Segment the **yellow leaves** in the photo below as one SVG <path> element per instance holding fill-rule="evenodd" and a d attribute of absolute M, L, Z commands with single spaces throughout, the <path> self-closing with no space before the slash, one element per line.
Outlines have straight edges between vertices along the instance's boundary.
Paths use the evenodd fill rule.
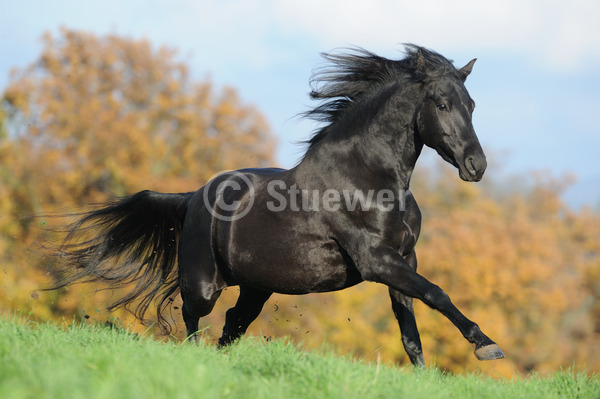
<path fill-rule="evenodd" d="M 155 50 L 150 43 L 111 36 L 102 37 L 63 29 L 58 39 L 47 33 L 40 59 L 28 69 L 14 74 L 5 93 L 0 121 L 14 129 L 0 137 L 0 310 L 28 313 L 44 318 L 87 314 L 98 320 L 113 317 L 102 310 L 110 300 L 111 291 L 96 292 L 90 285 L 75 286 L 57 293 L 40 293 L 37 300 L 29 294 L 48 283 L 41 258 L 32 256 L 31 248 L 45 236 L 44 230 L 27 216 L 33 212 L 64 210 L 145 189 L 174 192 L 197 190 L 215 171 L 253 166 L 271 166 L 275 144 L 266 120 L 254 107 L 244 104 L 231 87 L 217 92 L 210 82 L 190 83 L 186 64 L 174 61 L 175 52 L 167 48 Z M 498 376 L 533 369 L 545 371 L 561 366 L 586 365 L 590 371 L 600 370 L 600 328 L 600 215 L 588 209 L 577 213 L 567 209 L 558 196 L 564 182 L 538 177 L 529 192 L 487 196 L 488 189 L 502 191 L 505 187 L 483 186 L 460 182 L 454 170 L 443 169 L 439 176 L 414 181 L 413 190 L 424 214 L 422 235 L 417 248 L 419 272 L 446 290 L 455 303 L 504 349 L 509 359 L 484 365 L 474 360 L 471 347 L 447 319 L 416 301 L 417 320 L 428 361 L 454 371 L 479 370 Z M 385 286 L 364 284 L 341 292 L 297 297 L 274 295 L 251 330 L 252 334 L 290 336 L 309 347 L 329 342 L 341 353 L 352 353 L 368 360 L 407 362 Z M 212 340 L 218 338 L 226 309 L 234 304 L 238 290 L 229 288 L 213 313 L 202 322 Z M 127 324 L 133 319 L 123 310 L 116 315 Z M 173 318 L 180 321 L 179 310 L 173 310 Z"/>
<path fill-rule="evenodd" d="M 190 82 L 187 66 L 175 59 L 176 52 L 166 47 L 155 49 L 148 41 L 127 39 L 112 35 L 98 37 L 89 33 L 62 29 L 58 35 L 44 34 L 41 56 L 30 67 L 13 73 L 0 107 L 0 126 L 10 126 L 10 131 L 0 139 L 0 264 L 10 278 L 1 280 L 0 309 L 10 308 L 41 317 L 57 317 L 88 312 L 93 317 L 112 317 L 102 311 L 109 299 L 110 292 L 95 294 L 93 286 L 81 285 L 56 293 L 42 293 L 34 303 L 30 291 L 48 285 L 39 243 L 48 236 L 47 226 L 41 226 L 29 217 L 32 213 L 76 211 L 86 204 L 104 201 L 115 195 L 124 195 L 145 189 L 173 192 L 195 191 L 217 170 L 267 165 L 273 162 L 274 139 L 258 110 L 242 103 L 233 89 L 217 92 L 210 82 Z M 122 320 L 131 321 L 126 312 L 117 312 Z M 212 125 L 215 120 L 225 122 Z"/>
<path fill-rule="evenodd" d="M 24 71 L 11 83 L 5 95 L 13 109 L 12 121 L 20 120 L 24 139 L 44 144 L 32 156 L 44 158 L 48 147 L 64 149 L 61 170 L 56 170 L 54 162 L 48 162 L 47 173 L 60 179 L 68 176 L 70 182 L 77 173 L 83 176 L 81 195 L 100 189 L 122 193 L 143 189 L 146 182 L 154 182 L 158 191 L 162 183 L 168 185 L 176 172 L 179 187 L 185 180 L 194 190 L 202 179 L 216 170 L 233 169 L 244 166 L 259 166 L 272 158 L 274 147 L 268 127 L 257 111 L 242 104 L 234 90 L 226 88 L 220 96 L 214 96 L 210 83 L 190 84 L 186 66 L 173 60 L 175 52 L 165 47 L 155 51 L 149 42 L 124 39 L 116 36 L 97 37 L 91 34 L 63 29 L 60 38 L 45 35 L 41 61 Z M 244 163 L 250 151 L 253 161 Z"/>

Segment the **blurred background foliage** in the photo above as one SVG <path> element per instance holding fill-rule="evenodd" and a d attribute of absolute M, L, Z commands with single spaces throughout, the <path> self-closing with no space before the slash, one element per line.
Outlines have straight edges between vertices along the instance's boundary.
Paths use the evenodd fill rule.
<path fill-rule="evenodd" d="M 151 43 L 112 35 L 99 37 L 83 32 L 64 29 L 56 36 L 44 35 L 41 56 L 28 68 L 14 71 L 3 95 L 0 110 L 0 312 L 48 320 L 117 320 L 122 325 L 137 331 L 147 330 L 124 309 L 109 314 L 104 310 L 115 292 L 91 285 L 76 285 L 50 293 L 37 291 L 50 283 L 45 270 L 44 243 L 54 238 L 53 230 L 63 220 L 35 215 L 77 210 L 82 206 L 147 189 L 166 192 L 196 191 L 218 170 L 273 166 L 276 140 L 260 110 L 243 103 L 233 88 L 214 89 L 209 80 L 195 83 L 173 49 L 152 47 Z M 569 367 L 596 372 L 600 371 L 600 212 L 590 208 L 573 210 L 559 197 L 570 179 L 551 179 L 542 174 L 518 176 L 506 181 L 495 181 L 489 172 L 485 184 L 462 183 L 451 169 L 437 163 L 417 170 L 411 188 L 422 209 L 424 222 L 418 248 L 419 272 L 446 290 L 458 307 L 501 346 L 508 358 L 484 364 L 475 360 L 470 347 L 453 325 L 440 314 L 415 301 L 415 306 L 427 362 L 452 371 L 478 370 L 491 375 L 507 376 L 534 370 L 543 373 Z M 365 359 L 407 364 L 385 286 L 366 283 L 341 292 L 300 296 L 274 295 L 248 333 L 276 337 L 288 336 L 306 349 L 329 344 L 337 352 Z M 217 342 L 227 308 L 234 305 L 238 288 L 227 289 L 212 314 L 200 321 L 205 339 Z M 180 313 L 180 300 L 171 306 L 176 338 L 185 338 Z"/>

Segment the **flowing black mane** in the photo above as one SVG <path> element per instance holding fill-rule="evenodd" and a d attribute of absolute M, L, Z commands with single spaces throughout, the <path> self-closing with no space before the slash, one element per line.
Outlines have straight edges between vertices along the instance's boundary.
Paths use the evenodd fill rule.
<path fill-rule="evenodd" d="M 457 69 L 453 66 L 452 61 L 433 51 L 416 45 L 408 44 L 405 47 L 406 57 L 401 60 L 391 60 L 377 55 L 359 47 L 351 48 L 348 52 L 339 54 L 329 53 L 322 53 L 323 58 L 330 62 L 330 64 L 314 72 L 310 83 L 313 88 L 310 94 L 311 99 L 322 100 L 321 104 L 303 114 L 308 117 L 327 124 L 317 130 L 307 142 L 311 147 L 323 139 L 330 129 L 341 117 L 347 110 L 380 87 L 392 81 L 428 82 L 448 74 L 455 74 L 459 78 Z"/>

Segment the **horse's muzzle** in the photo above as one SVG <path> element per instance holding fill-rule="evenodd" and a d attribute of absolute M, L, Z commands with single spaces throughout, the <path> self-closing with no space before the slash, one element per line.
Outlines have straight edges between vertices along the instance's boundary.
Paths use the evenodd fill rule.
<path fill-rule="evenodd" d="M 459 175 L 462 180 L 470 182 L 475 182 L 480 181 L 487 167 L 487 161 L 485 155 L 481 154 L 472 154 L 465 157 L 463 163 L 459 168 Z"/>

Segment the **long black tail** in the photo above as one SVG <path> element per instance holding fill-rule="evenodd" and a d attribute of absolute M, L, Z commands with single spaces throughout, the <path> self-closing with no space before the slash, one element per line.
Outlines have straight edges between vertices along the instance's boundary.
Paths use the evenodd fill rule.
<path fill-rule="evenodd" d="M 57 289 L 78 281 L 87 282 L 108 282 L 111 288 L 117 288 L 135 283 L 134 288 L 109 306 L 110 310 L 137 302 L 136 308 L 130 310 L 142 321 L 149 307 L 157 296 L 157 317 L 160 325 L 166 332 L 170 331 L 170 325 L 162 314 L 174 295 L 179 291 L 176 262 L 179 238 L 181 233 L 188 203 L 193 193 L 165 194 L 149 191 L 143 191 L 131 196 L 121 198 L 111 203 L 104 204 L 98 209 L 78 215 L 78 219 L 66 229 L 67 234 L 57 254 L 59 261 L 53 264 L 52 271 L 56 284 L 48 289 Z"/>

